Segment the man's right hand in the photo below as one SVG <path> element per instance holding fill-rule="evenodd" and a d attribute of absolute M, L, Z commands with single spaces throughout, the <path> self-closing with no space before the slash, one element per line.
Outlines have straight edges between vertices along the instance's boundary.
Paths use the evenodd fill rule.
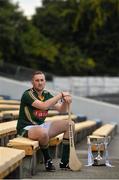
<path fill-rule="evenodd" d="M 71 104 L 70 103 L 72 102 L 72 98 L 70 93 L 68 92 L 62 92 L 62 97 L 65 103 Z"/>

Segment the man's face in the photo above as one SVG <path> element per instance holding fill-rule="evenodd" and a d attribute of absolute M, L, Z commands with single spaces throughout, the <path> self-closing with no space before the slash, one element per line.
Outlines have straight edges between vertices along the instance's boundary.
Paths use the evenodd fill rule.
<path fill-rule="evenodd" d="M 38 74 L 34 76 L 32 80 L 33 87 L 38 91 L 42 91 L 44 89 L 46 81 L 45 78 L 44 74 Z"/>

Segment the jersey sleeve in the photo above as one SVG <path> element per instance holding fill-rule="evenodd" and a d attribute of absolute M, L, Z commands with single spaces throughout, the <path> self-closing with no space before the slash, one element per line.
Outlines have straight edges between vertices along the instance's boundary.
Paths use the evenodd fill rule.
<path fill-rule="evenodd" d="M 45 100 L 47 100 L 53 97 L 53 96 L 49 91 L 45 90 L 44 89 L 43 95 L 45 96 Z"/>
<path fill-rule="evenodd" d="M 27 91 L 23 94 L 22 98 L 22 102 L 26 103 L 24 104 L 32 105 L 32 103 L 36 100 L 38 99 L 34 96 L 34 95 L 32 91 Z"/>
<path fill-rule="evenodd" d="M 49 91 L 49 99 L 53 97 L 53 96 Z"/>

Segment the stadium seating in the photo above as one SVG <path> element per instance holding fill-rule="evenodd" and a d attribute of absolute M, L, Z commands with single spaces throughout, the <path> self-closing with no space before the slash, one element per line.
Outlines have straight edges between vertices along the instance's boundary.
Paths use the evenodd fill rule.
<path fill-rule="evenodd" d="M 36 153 L 38 149 L 39 151 L 39 143 L 38 141 L 30 140 L 30 139 L 18 136 L 19 137 L 17 137 L 8 141 L 10 142 L 6 145 L 9 147 L 14 148 L 21 149 L 25 151 L 25 156 L 27 156 L 25 157 L 30 156 L 31 161 L 30 162 L 30 170 L 32 175 L 36 173 Z"/>
<path fill-rule="evenodd" d="M 101 126 L 102 122 L 100 119 L 100 121 L 98 120 L 86 120 L 86 121 L 78 123 L 75 123 L 75 143 L 78 143 L 88 135 L 92 133 L 97 127 Z"/>
<path fill-rule="evenodd" d="M 117 125 L 116 123 L 108 123 L 106 124 L 105 124 L 93 132 L 93 135 L 106 137 L 109 136 L 113 136 L 114 132 L 115 134 L 116 132 L 115 133 Z"/>
<path fill-rule="evenodd" d="M 6 147 L 0 147 L 0 179 L 7 178 L 9 177 L 11 179 L 18 178 L 16 179 L 21 178 L 22 178 L 22 166 L 21 166 L 23 158 L 25 157 L 25 153 L 24 150 L 20 150 Z"/>
<path fill-rule="evenodd" d="M 6 146 L 7 142 L 9 141 L 10 137 L 13 138 L 16 134 L 16 127 L 17 121 L 15 120 L 13 121 L 12 121 L 0 123 L 0 142 L 1 146 Z"/>
<path fill-rule="evenodd" d="M 38 141 L 30 140 L 30 139 L 19 136 L 18 137 L 11 139 L 7 145 L 9 147 L 25 150 L 25 155 L 27 156 L 31 156 L 32 164 L 31 163 L 30 168 L 31 174 L 35 174 L 36 167 L 37 163 L 36 165 L 36 159 L 37 151 L 41 148 L 39 147 L 39 143 Z M 57 148 L 54 150 L 56 151 L 54 155 L 53 153 L 53 157 L 55 154 L 57 158 L 57 150 L 58 152 L 57 146 L 61 143 L 63 136 L 63 134 L 61 134 L 55 137 L 50 139 L 49 144 L 50 147 L 53 147 Z"/>
<path fill-rule="evenodd" d="M 0 122 L 5 122 L 6 121 L 18 119 L 19 111 L 20 110 L 3 110 L 5 111 L 1 111 L 0 114 Z"/>
<path fill-rule="evenodd" d="M 93 131 L 92 135 L 89 135 L 88 138 L 89 138 L 93 141 L 92 142 L 97 140 L 97 142 L 101 140 L 102 142 L 103 138 L 105 140 L 104 138 L 107 138 L 108 143 L 108 145 L 115 134 L 116 134 L 117 130 L 117 123 L 111 122 L 113 123 L 108 123 L 103 125 L 99 128 L 94 131 Z M 94 143 L 92 146 L 92 151 L 97 151 L 97 147 Z M 100 148 L 101 151 L 104 151 L 104 146 L 103 144 Z"/>
<path fill-rule="evenodd" d="M 7 104 L 14 105 L 19 105 L 20 103 L 20 101 L 14 100 L 10 100 L 0 99 L 0 104 L 4 104 L 9 105 Z"/>
<path fill-rule="evenodd" d="M 19 107 L 19 105 L 9 104 L 0 104 L 0 111 L 7 110 L 19 110 L 20 105 Z"/>
<path fill-rule="evenodd" d="M 17 120 L 13 120 L 18 118 L 19 110 L 19 104 L 14 105 L 15 102 L 9 101 L 9 104 L 5 103 L 5 101 L 1 101 L 0 106 L 0 123 L 1 121 L 0 128 L 0 138 L 1 146 L 6 146 L 6 144 L 9 148 L 14 149 L 24 150 L 26 158 L 30 158 L 30 167 L 29 165 L 31 175 L 37 174 L 36 173 L 37 161 L 39 155 L 42 161 L 41 151 L 39 146 L 39 142 L 38 141 L 34 141 L 27 138 L 21 137 L 20 136 L 16 137 L 16 126 Z M 71 119 L 75 122 L 75 143 L 78 143 L 87 136 L 89 136 L 92 134 L 93 138 L 95 136 L 100 138 L 102 136 L 107 136 L 107 134 L 113 136 L 116 131 L 117 126 L 116 123 L 111 123 L 105 126 L 105 129 L 102 125 L 102 121 L 98 119 L 87 120 L 87 117 L 83 115 L 78 114 L 78 115 L 72 113 L 71 115 Z M 61 148 L 62 144 L 63 134 L 61 134 L 49 140 L 50 149 L 53 158 L 58 157 L 61 155 Z M 69 119 L 69 117 L 67 113 L 62 113 L 62 114 L 57 111 L 51 109 L 48 113 L 48 117 L 46 118 L 46 122 L 50 121 L 63 120 Z"/>

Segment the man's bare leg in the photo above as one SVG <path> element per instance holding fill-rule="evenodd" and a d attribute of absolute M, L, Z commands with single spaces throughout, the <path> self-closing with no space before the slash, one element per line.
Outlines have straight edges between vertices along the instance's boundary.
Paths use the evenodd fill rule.
<path fill-rule="evenodd" d="M 52 162 L 52 161 L 49 151 L 49 137 L 47 129 L 43 128 L 39 126 L 40 127 L 35 127 L 31 128 L 28 132 L 28 136 L 30 139 L 39 141 L 40 147 L 43 154 L 45 165 L 46 170 L 49 171 L 55 171 L 55 168 Z"/>
<path fill-rule="evenodd" d="M 48 132 L 49 136 L 49 138 L 55 137 L 56 135 L 60 135 L 58 134 L 64 133 L 63 139 L 64 138 L 69 139 L 69 120 L 58 120 L 56 121 L 52 121 Z M 74 129 L 74 123 L 75 122 L 71 121 L 71 122 Z"/>
<path fill-rule="evenodd" d="M 60 121 L 56 121 L 52 122 L 52 123 L 49 130 L 49 137 L 51 138 L 59 134 L 64 133 L 62 144 L 62 150 L 61 157 L 60 168 L 63 169 L 69 169 L 69 165 L 68 164 L 69 162 L 69 120 L 58 120 Z M 74 123 L 72 120 L 70 123 L 72 123 L 73 128 L 74 130 Z"/>

